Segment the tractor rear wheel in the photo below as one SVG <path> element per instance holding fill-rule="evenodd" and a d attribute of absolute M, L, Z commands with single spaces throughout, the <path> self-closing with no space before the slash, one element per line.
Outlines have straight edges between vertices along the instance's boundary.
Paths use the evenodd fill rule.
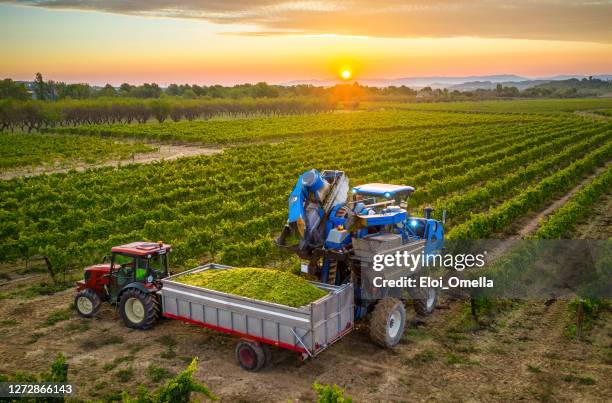
<path fill-rule="evenodd" d="M 93 290 L 89 289 L 85 289 L 80 291 L 75 298 L 75 306 L 77 313 L 81 316 L 88 318 L 94 317 L 101 305 L 101 300 L 99 296 Z"/>
<path fill-rule="evenodd" d="M 127 289 L 121 296 L 119 306 L 120 315 L 125 325 L 130 328 L 145 330 L 151 328 L 157 320 L 160 312 L 159 301 L 156 295 L 152 293 L 146 293 L 135 288 Z"/>
<path fill-rule="evenodd" d="M 369 327 L 370 337 L 374 343 L 386 348 L 391 348 L 398 344 L 403 335 L 406 322 L 406 314 L 404 306 L 400 299 L 387 297 L 379 301 L 376 305 L 371 315 Z"/>
<path fill-rule="evenodd" d="M 264 347 L 258 343 L 245 340 L 240 340 L 237 345 L 235 351 L 236 360 L 241 367 L 247 370 L 255 372 L 260 370 L 266 363 L 266 353 Z"/>
<path fill-rule="evenodd" d="M 410 294 L 413 301 L 413 305 L 415 310 L 417 314 L 423 316 L 427 316 L 433 313 L 436 307 L 437 303 L 437 289 L 432 287 L 428 288 L 416 288 L 411 290 Z"/>

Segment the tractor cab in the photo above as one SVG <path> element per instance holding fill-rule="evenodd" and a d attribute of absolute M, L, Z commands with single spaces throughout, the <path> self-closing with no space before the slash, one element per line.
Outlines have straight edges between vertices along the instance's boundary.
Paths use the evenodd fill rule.
<path fill-rule="evenodd" d="M 168 263 L 168 255 L 171 250 L 171 246 L 162 242 L 135 242 L 111 248 L 110 262 L 106 264 L 107 256 L 104 263 L 87 267 L 84 271 L 84 279 L 77 282 L 77 295 L 75 301 L 76 309 L 82 316 L 89 317 L 93 316 L 98 309 L 101 302 L 105 301 L 119 305 L 122 316 L 127 326 L 137 328 L 146 328 L 152 324 L 151 319 L 158 313 L 151 313 L 159 303 L 158 298 L 155 294 L 161 289 L 161 279 L 169 276 Z"/>
<path fill-rule="evenodd" d="M 111 274 L 115 274 L 119 277 L 123 277 L 127 281 L 134 281 L 151 283 L 168 275 L 168 253 L 171 249 L 170 245 L 160 243 L 138 242 L 128 244 L 114 247 L 111 250 Z"/>

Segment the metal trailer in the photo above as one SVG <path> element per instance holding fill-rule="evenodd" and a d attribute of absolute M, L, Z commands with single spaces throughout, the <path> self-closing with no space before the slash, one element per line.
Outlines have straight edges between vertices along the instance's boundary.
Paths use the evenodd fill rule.
<path fill-rule="evenodd" d="M 354 295 L 352 283 L 337 286 L 313 282 L 309 283 L 329 293 L 306 306 L 296 308 L 184 284 L 177 281 L 184 275 L 210 270 L 230 270 L 234 267 L 212 264 L 207 264 L 185 272 L 162 279 L 163 286 L 161 292 L 163 316 L 227 333 L 241 338 L 236 348 L 236 359 L 243 368 L 257 371 L 271 358 L 268 344 L 300 353 L 300 359 L 312 358 L 350 332 L 354 326 Z"/>

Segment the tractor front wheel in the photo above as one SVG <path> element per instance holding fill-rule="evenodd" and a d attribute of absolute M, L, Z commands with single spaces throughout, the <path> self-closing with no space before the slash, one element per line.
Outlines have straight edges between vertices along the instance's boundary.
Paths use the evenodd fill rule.
<path fill-rule="evenodd" d="M 77 313 L 81 316 L 88 318 L 94 317 L 101 305 L 101 300 L 99 296 L 93 290 L 89 289 L 85 289 L 76 294 L 75 301 L 75 306 Z"/>
<path fill-rule="evenodd" d="M 387 297 L 379 301 L 376 305 L 371 315 L 369 327 L 370 337 L 374 343 L 386 348 L 391 348 L 398 344 L 403 335 L 406 322 L 406 314 L 404 306 L 400 299 Z"/>
<path fill-rule="evenodd" d="M 119 307 L 121 317 L 126 327 L 142 330 L 150 329 L 158 319 L 160 310 L 159 301 L 156 295 L 152 293 L 146 293 L 134 288 L 126 290 L 121 296 Z"/>

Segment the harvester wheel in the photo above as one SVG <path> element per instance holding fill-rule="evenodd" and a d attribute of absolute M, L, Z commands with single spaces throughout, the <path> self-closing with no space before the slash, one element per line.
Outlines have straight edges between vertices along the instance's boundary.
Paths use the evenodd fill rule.
<path fill-rule="evenodd" d="M 146 293 L 134 288 L 126 290 L 121 296 L 119 307 L 121 317 L 126 327 L 143 330 L 151 328 L 157 320 L 160 312 L 159 301 L 156 295 L 151 293 Z"/>
<path fill-rule="evenodd" d="M 264 348 L 258 343 L 244 340 L 238 341 L 235 351 L 235 355 L 239 365 L 244 369 L 255 372 L 260 370 L 266 364 L 266 354 Z"/>
<path fill-rule="evenodd" d="M 403 335 L 406 321 L 406 315 L 403 303 L 399 299 L 387 297 L 381 300 L 377 303 L 371 315 L 369 329 L 370 333 L 370 337 L 374 343 L 386 348 L 391 348 L 398 344 Z"/>
<path fill-rule="evenodd" d="M 101 305 L 101 300 L 99 296 L 93 290 L 89 289 L 85 289 L 76 294 L 75 301 L 75 306 L 77 313 L 81 316 L 88 318 L 94 317 Z"/>
<path fill-rule="evenodd" d="M 437 289 L 432 287 L 428 288 L 418 288 L 412 289 L 410 293 L 413 300 L 413 305 L 415 310 L 418 315 L 425 316 L 432 314 L 436 307 L 437 303 Z"/>

